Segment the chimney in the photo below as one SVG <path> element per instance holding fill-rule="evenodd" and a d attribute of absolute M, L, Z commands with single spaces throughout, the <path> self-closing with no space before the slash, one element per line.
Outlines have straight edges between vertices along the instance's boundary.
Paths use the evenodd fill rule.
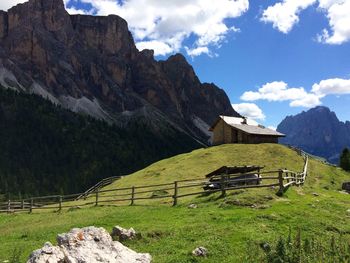
<path fill-rule="evenodd" d="M 242 125 L 243 124 L 245 124 L 246 126 L 247 122 L 247 117 L 243 117 Z"/>

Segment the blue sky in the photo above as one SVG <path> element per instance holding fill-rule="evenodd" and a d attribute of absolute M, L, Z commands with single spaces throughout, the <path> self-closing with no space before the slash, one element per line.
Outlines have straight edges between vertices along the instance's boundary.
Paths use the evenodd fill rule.
<path fill-rule="evenodd" d="M 83 0 L 85 4 L 80 1 L 69 1 L 67 7 L 84 10 L 94 14 L 116 13 L 126 18 L 139 48 L 156 49 L 156 59 L 165 59 L 170 55 L 177 52 L 182 52 L 193 66 L 201 81 L 214 83 L 225 90 L 236 109 L 244 114 L 252 116 L 265 125 L 276 127 L 285 116 L 295 114 L 321 104 L 330 107 L 342 121 L 350 120 L 350 37 L 350 16 L 338 10 L 347 10 L 350 14 L 350 1 L 338 0 L 305 0 L 259 1 L 237 0 L 235 5 L 231 5 L 230 0 L 213 1 L 193 0 L 193 6 L 187 4 L 184 0 L 170 1 L 151 1 L 129 0 L 128 4 L 121 1 L 115 2 L 114 7 L 103 5 L 103 1 Z M 200 20 L 204 27 L 199 29 L 195 23 L 187 23 L 193 20 L 191 15 L 183 15 L 194 6 L 198 7 L 207 17 Z M 167 11 L 159 12 L 152 10 L 152 5 L 160 9 L 165 8 L 172 2 L 171 12 L 176 15 L 174 19 Z M 256 94 L 263 86 L 272 88 L 272 94 Z M 170 22 L 179 24 L 184 23 L 190 28 L 187 32 L 181 27 L 168 26 Z M 137 19 L 130 15 L 138 12 L 143 9 L 143 15 L 149 19 Z M 220 28 L 223 24 L 226 28 L 206 32 L 205 26 Z M 231 8 L 236 10 L 223 14 L 224 8 Z M 169 23 L 158 23 L 153 16 L 157 16 L 158 20 L 169 21 Z M 312 91 L 315 84 L 320 86 L 318 92 Z M 244 96 L 244 92 L 251 92 L 250 96 Z M 147 4 L 142 9 L 142 2 Z M 180 36 L 184 31 L 186 36 Z M 171 48 L 164 47 L 164 43 Z"/>
<path fill-rule="evenodd" d="M 350 120 L 350 0 L 185 0 L 64 0 L 68 12 L 72 14 L 77 13 L 99 15 L 117 14 L 126 19 L 139 49 L 154 49 L 158 60 L 164 59 L 173 54 L 179 52 L 185 55 L 194 68 L 201 81 L 214 83 L 225 90 L 236 110 L 255 119 L 264 125 L 276 127 L 285 116 L 295 114 L 318 105 L 327 106 L 336 113 L 341 121 Z M 15 4 L 26 0 L 1 0 L 0 9 L 6 9 Z"/>

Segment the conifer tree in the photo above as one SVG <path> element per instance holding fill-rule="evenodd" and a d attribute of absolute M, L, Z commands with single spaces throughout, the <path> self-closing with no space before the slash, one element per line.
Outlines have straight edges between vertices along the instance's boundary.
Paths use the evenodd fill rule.
<path fill-rule="evenodd" d="M 340 159 L 340 167 L 346 171 L 350 171 L 350 150 L 347 148 L 345 148 L 342 152 Z"/>

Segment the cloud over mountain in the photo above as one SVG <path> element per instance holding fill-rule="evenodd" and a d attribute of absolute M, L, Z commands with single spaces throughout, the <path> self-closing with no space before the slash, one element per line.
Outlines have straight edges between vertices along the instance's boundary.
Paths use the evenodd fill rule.
<path fill-rule="evenodd" d="M 249 8 L 249 0 L 237 0 L 233 1 L 229 0 L 214 1 L 208 0 L 195 0 L 191 1 L 183 0 L 174 1 L 154 0 L 131 0 L 127 1 L 107 0 L 79 0 L 80 2 L 91 5 L 97 15 L 117 14 L 127 20 L 132 31 L 138 48 L 141 49 L 155 49 L 155 55 L 165 55 L 176 52 L 185 47 L 185 49 L 190 56 L 196 56 L 204 53 L 209 54 L 211 48 L 218 46 L 225 40 L 230 32 L 236 32 L 238 29 L 231 25 L 228 19 L 237 18 L 244 14 Z M 75 1 L 71 0 L 69 4 Z M 78 12 L 80 10 L 71 10 Z"/>

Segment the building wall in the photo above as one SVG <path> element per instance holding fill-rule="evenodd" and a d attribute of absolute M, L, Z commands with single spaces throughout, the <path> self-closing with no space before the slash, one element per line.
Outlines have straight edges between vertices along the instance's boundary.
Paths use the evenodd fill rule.
<path fill-rule="evenodd" d="M 239 130 L 235 129 L 228 125 L 222 120 L 220 120 L 213 131 L 212 143 L 213 145 L 217 145 L 231 143 L 251 144 L 268 143 L 278 143 L 278 137 L 272 136 L 254 135 L 250 135 L 243 132 Z"/>
<path fill-rule="evenodd" d="M 232 143 L 233 132 L 232 131 L 232 127 L 228 125 L 221 119 L 217 124 L 214 129 L 213 132 L 212 144 L 215 145 L 217 145 L 227 143 Z"/>
<path fill-rule="evenodd" d="M 278 143 L 278 137 L 274 136 L 270 136 L 254 135 L 249 135 L 247 142 L 248 143 L 252 144 L 267 143 Z"/>

